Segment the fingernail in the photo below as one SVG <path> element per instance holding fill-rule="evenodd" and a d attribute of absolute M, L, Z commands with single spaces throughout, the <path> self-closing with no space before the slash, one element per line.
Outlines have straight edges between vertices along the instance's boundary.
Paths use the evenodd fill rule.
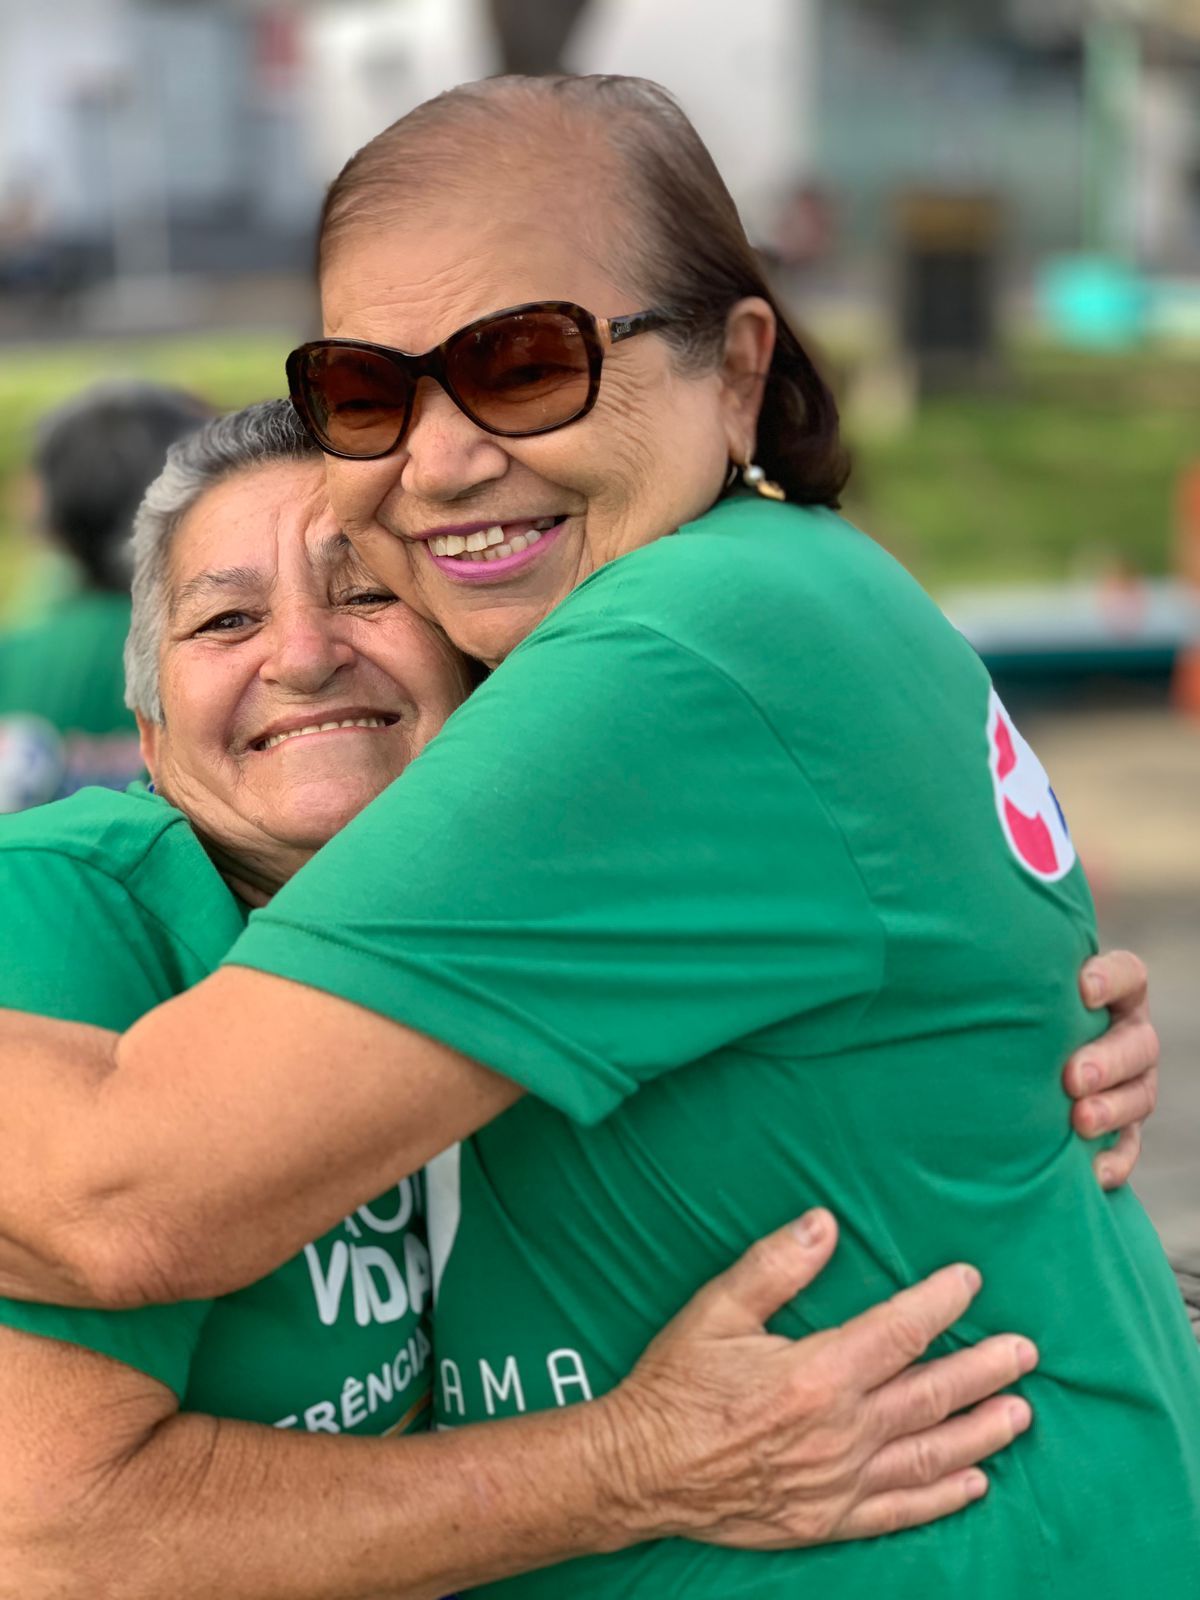
<path fill-rule="evenodd" d="M 969 1498 L 973 1500 L 981 1498 L 987 1492 L 988 1480 L 985 1474 L 977 1469 L 973 1469 L 965 1475 L 964 1484 Z"/>
<path fill-rule="evenodd" d="M 827 1213 L 817 1208 L 807 1213 L 793 1224 L 793 1233 L 806 1248 L 814 1247 L 825 1237 L 827 1229 Z"/>
<path fill-rule="evenodd" d="M 1102 1100 L 1097 1100 L 1092 1107 L 1088 1118 L 1090 1129 L 1093 1135 L 1101 1133 L 1107 1130 L 1110 1124 L 1110 1111 L 1106 1101 Z"/>
<path fill-rule="evenodd" d="M 1018 1398 L 1013 1398 L 1008 1405 L 1008 1411 L 1015 1433 L 1020 1433 L 1026 1430 L 1032 1421 L 1032 1412 L 1028 1403 Z"/>
<path fill-rule="evenodd" d="M 1080 1067 L 1080 1075 L 1084 1091 L 1089 1094 L 1099 1088 L 1101 1080 L 1100 1068 L 1093 1062 L 1087 1062 Z"/>
<path fill-rule="evenodd" d="M 1024 1338 L 1019 1338 L 1015 1341 L 1018 1370 L 1022 1373 L 1026 1373 L 1032 1370 L 1037 1365 L 1039 1358 L 1038 1348 L 1029 1340 Z"/>
<path fill-rule="evenodd" d="M 1102 999 L 1106 990 L 1105 979 L 1098 973 L 1093 972 L 1087 974 L 1083 980 L 1085 995 L 1090 1002 L 1095 1003 Z"/>
<path fill-rule="evenodd" d="M 1112 1187 L 1116 1181 L 1116 1173 L 1110 1162 L 1098 1162 L 1097 1167 L 1097 1174 L 1100 1184 L 1104 1187 Z"/>
<path fill-rule="evenodd" d="M 962 1265 L 959 1269 L 964 1282 L 973 1296 L 982 1287 L 982 1276 L 975 1267 L 968 1265 Z"/>

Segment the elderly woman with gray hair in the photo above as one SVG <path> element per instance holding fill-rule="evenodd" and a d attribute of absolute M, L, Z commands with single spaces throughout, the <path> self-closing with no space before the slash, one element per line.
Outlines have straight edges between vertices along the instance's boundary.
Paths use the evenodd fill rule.
<path fill-rule="evenodd" d="M 830 1537 L 864 1536 L 950 1510 L 971 1464 L 1007 1443 L 1028 1419 L 1024 1403 L 992 1398 L 1030 1359 L 1022 1342 L 1005 1335 L 911 1373 L 905 1331 L 935 1337 L 971 1294 L 952 1268 L 832 1334 L 791 1344 L 763 1333 L 762 1321 L 819 1273 L 834 1245 L 821 1216 L 767 1241 L 697 1296 L 620 1386 L 592 1405 L 424 1438 L 432 1375 L 423 1179 L 407 1177 L 249 1288 L 214 1299 L 122 1312 L 0 1301 L 0 1593 L 63 1597 L 418 1597 L 679 1531 L 730 1544 L 806 1542 L 814 1509 L 838 1502 Z M 327 506 L 320 455 L 281 401 L 216 421 L 174 450 L 136 522 L 133 620 L 126 653 L 128 693 L 154 786 L 88 792 L 6 823 L 0 835 L 0 1003 L 47 1016 L 118 1030 L 214 969 L 258 906 L 411 761 L 469 691 L 468 667 L 442 637 L 363 571 Z M 849 1377 L 871 1393 L 854 1484 L 828 1486 L 807 1394 L 818 1380 L 844 1398 Z"/>

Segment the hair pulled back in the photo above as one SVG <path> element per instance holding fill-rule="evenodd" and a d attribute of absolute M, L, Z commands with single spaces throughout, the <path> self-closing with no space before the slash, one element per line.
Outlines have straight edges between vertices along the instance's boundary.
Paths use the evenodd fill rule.
<path fill-rule="evenodd" d="M 760 297 L 772 307 L 779 325 L 758 423 L 756 460 L 794 503 L 836 506 L 849 472 L 834 398 L 774 295 L 713 160 L 687 117 L 665 89 L 647 80 L 617 75 L 493 78 L 451 89 L 409 112 L 353 156 L 328 190 L 320 221 L 318 268 L 361 225 L 373 226 L 408 202 L 436 217 L 436 203 L 472 165 L 470 152 L 485 152 L 489 168 L 521 173 L 523 162 L 546 159 L 548 123 L 575 149 L 581 140 L 607 147 L 618 191 L 607 197 L 616 218 L 625 264 L 646 304 L 669 309 L 675 318 L 660 334 L 676 350 L 681 366 L 701 371 L 720 361 L 729 309 L 744 297 Z M 606 172 L 596 171 L 597 191 L 604 193 Z"/>

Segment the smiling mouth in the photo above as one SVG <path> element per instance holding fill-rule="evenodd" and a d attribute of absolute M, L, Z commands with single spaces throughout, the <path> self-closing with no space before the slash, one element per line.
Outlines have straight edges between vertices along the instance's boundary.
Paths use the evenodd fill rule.
<path fill-rule="evenodd" d="M 506 559 L 523 552 L 537 543 L 543 536 L 566 520 L 565 515 L 491 526 L 465 535 L 446 535 L 433 537 L 428 542 L 429 551 L 437 557 L 457 559 L 472 564 L 486 564 Z"/>
<path fill-rule="evenodd" d="M 255 752 L 267 752 L 292 739 L 315 734 L 354 729 L 385 729 L 393 726 L 400 720 L 397 714 L 385 714 L 316 722 L 267 736 L 253 742 L 250 747 Z"/>

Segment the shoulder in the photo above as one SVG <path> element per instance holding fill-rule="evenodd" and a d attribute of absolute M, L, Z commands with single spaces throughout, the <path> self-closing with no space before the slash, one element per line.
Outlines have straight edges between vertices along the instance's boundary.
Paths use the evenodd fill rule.
<path fill-rule="evenodd" d="M 593 634 L 619 629 L 653 631 L 683 649 L 736 672 L 740 660 L 800 664 L 825 651 L 854 650 L 877 630 L 884 615 L 892 626 L 915 637 L 945 637 L 954 631 L 916 581 L 876 542 L 831 509 L 780 504 L 739 495 L 721 503 L 698 520 L 602 568 L 575 591 L 530 638 L 560 630 Z"/>
<path fill-rule="evenodd" d="M 193 983 L 215 968 L 244 925 L 243 913 L 182 814 L 146 793 L 84 790 L 69 799 L 0 821 L 0 901 L 6 912 L 0 923 L 0 998 L 10 1006 L 122 1030 L 153 1005 Z"/>
<path fill-rule="evenodd" d="M 85 788 L 66 799 L 0 818 L 0 864 L 20 852 L 37 852 L 77 862 L 82 867 L 92 867 L 119 882 L 129 877 L 153 854 L 200 848 L 183 814 L 139 785 L 122 792 L 103 788 Z"/>
<path fill-rule="evenodd" d="M 210 938 L 230 943 L 242 926 L 242 914 L 184 814 L 137 783 L 124 792 L 98 788 L 82 789 L 72 797 L 0 819 L 0 891 L 7 905 L 33 898 L 32 914 L 45 915 L 42 902 L 53 900 L 55 912 L 63 912 L 64 902 L 103 899 L 109 914 L 157 927 L 156 939 L 167 934 L 174 943 L 208 945 Z"/>

